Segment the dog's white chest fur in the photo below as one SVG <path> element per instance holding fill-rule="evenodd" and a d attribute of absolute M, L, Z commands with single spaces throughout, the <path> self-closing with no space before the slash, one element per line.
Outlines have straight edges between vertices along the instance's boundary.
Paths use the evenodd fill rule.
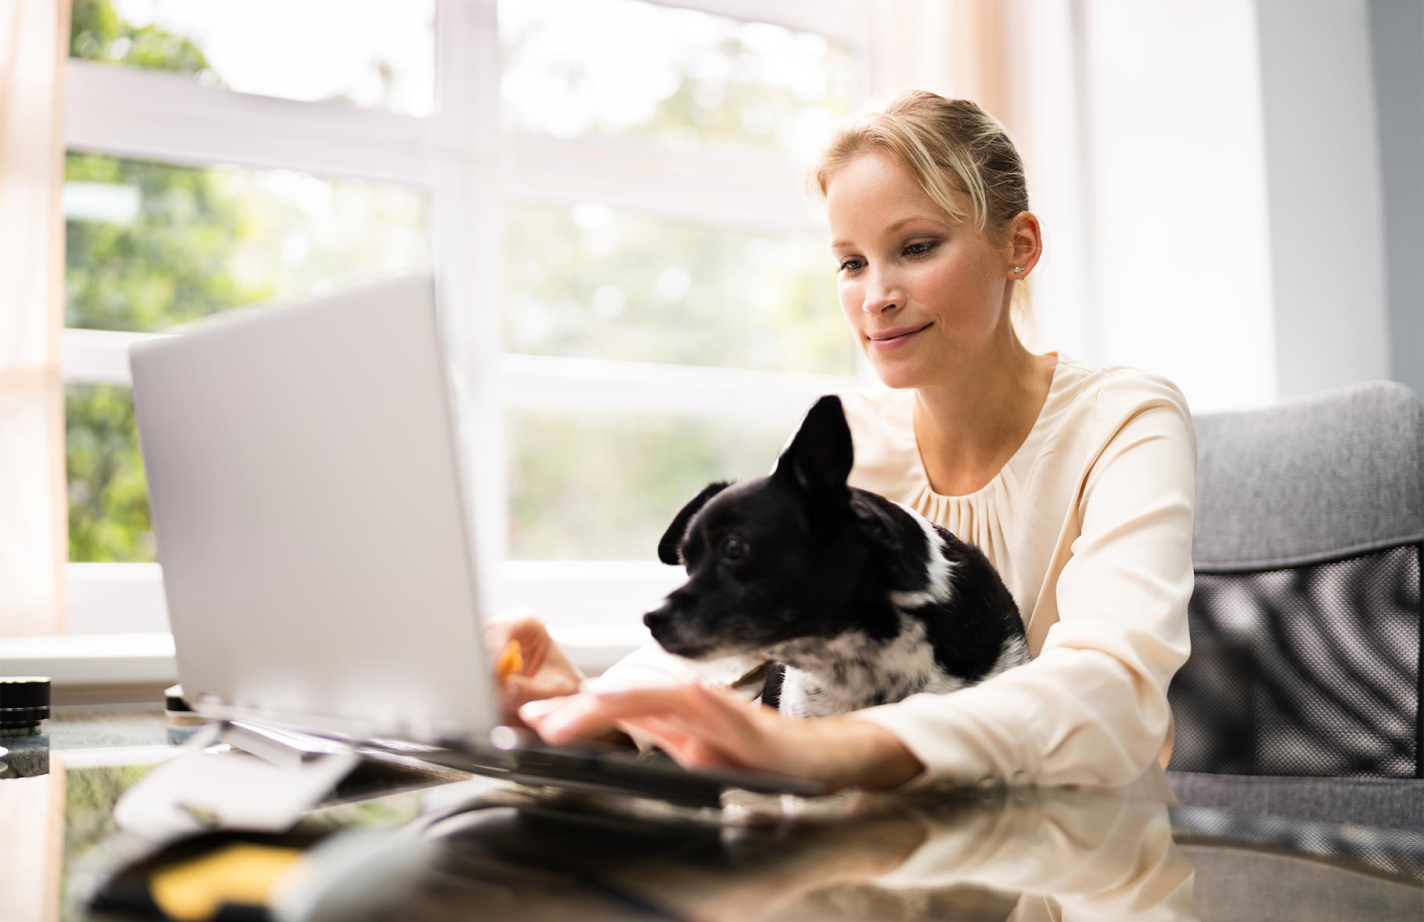
<path fill-rule="evenodd" d="M 937 662 L 922 619 L 913 612 L 949 601 L 953 592 L 953 565 L 943 556 L 941 536 L 930 522 L 903 505 L 923 529 L 927 550 L 925 590 L 892 593 L 890 600 L 899 611 L 900 632 L 889 642 L 877 642 L 858 630 L 831 639 L 809 638 L 785 642 L 768 651 L 770 658 L 787 666 L 780 696 L 779 710 L 787 716 L 801 718 L 837 715 L 875 705 L 897 701 L 917 693 L 949 693 L 973 683 L 946 673 Z M 1021 637 L 1010 638 L 983 679 L 1027 661 L 1029 652 Z"/>
<path fill-rule="evenodd" d="M 920 692 L 943 693 L 966 686 L 962 679 L 946 675 L 937 665 L 922 622 L 903 615 L 900 634 L 888 643 L 877 643 L 858 630 L 830 639 L 803 639 L 782 644 L 770 651 L 774 659 L 787 665 L 778 707 L 785 716 L 803 718 L 841 714 L 878 704 L 896 701 Z"/>

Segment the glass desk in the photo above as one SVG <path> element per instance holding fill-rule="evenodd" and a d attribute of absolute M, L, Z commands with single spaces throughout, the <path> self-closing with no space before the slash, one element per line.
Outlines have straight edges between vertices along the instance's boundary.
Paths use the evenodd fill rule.
<path fill-rule="evenodd" d="M 282 847 L 297 856 L 268 900 L 278 914 L 189 915 L 198 918 L 310 920 L 686 920 L 1009 920 L 1047 919 L 1188 920 L 1285 919 L 1424 920 L 1424 830 L 1326 824 L 1294 816 L 1257 816 L 1223 807 L 1168 805 L 1091 790 L 1021 788 L 942 792 L 908 798 L 851 794 L 805 802 L 752 796 L 732 800 L 720 816 L 624 800 L 596 799 L 531 789 L 443 770 L 422 771 L 377 766 L 358 768 L 328 804 L 308 813 Z M 44 735 L 0 740 L 10 751 L 0 776 L 0 921 L 166 918 L 134 902 L 122 913 L 89 911 L 84 898 L 113 882 L 113 870 L 152 846 L 116 829 L 114 806 L 126 789 L 176 751 L 159 707 L 112 707 L 101 709 L 58 708 Z"/>

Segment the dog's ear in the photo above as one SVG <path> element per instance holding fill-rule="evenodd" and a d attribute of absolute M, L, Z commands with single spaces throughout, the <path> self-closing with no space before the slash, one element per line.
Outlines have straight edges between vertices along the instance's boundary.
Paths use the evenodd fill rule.
<path fill-rule="evenodd" d="M 781 454 L 771 476 L 784 482 L 793 484 L 814 495 L 838 494 L 844 491 L 853 463 L 854 455 L 851 434 L 838 396 L 828 395 L 820 398 L 807 414 L 796 434 Z"/>
<path fill-rule="evenodd" d="M 700 492 L 679 511 L 660 540 L 658 547 L 658 555 L 661 562 L 675 566 L 681 562 L 679 548 L 691 518 L 713 497 L 729 486 L 730 482 L 723 481 L 710 484 Z"/>
<path fill-rule="evenodd" d="M 894 560 L 900 557 L 905 547 L 905 528 L 902 520 L 903 512 L 881 497 L 859 491 L 853 491 L 850 501 L 851 510 L 859 530 L 879 550 Z"/>

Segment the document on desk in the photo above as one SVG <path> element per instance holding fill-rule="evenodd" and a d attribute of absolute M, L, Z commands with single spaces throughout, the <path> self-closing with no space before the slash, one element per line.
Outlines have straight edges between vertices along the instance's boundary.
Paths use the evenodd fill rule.
<path fill-rule="evenodd" d="M 235 750 L 217 753 L 194 750 L 155 767 L 121 798 L 115 809 L 115 821 L 120 828 L 147 837 L 164 837 L 218 828 L 276 833 L 291 829 L 302 814 L 323 800 L 360 760 L 354 752 L 334 752 L 307 759 L 298 766 L 284 766 Z"/>

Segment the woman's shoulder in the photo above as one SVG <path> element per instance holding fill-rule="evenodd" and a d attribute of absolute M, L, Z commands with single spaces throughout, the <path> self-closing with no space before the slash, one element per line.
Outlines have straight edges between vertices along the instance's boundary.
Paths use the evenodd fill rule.
<path fill-rule="evenodd" d="M 1167 376 L 1139 368 L 1119 365 L 1102 365 L 1061 359 L 1065 380 L 1062 392 L 1064 405 L 1057 410 L 1054 426 L 1060 439 L 1078 444 L 1088 466 L 1108 452 L 1111 445 L 1135 442 L 1145 438 L 1164 438 L 1180 446 L 1181 452 L 1195 457 L 1196 435 L 1188 402 L 1180 387 Z"/>
<path fill-rule="evenodd" d="M 1060 374 L 1064 379 L 1061 391 L 1066 403 L 1077 412 L 1069 414 L 1078 418 L 1090 417 L 1108 425 L 1115 425 L 1149 409 L 1161 408 L 1190 420 L 1190 410 L 1185 396 L 1180 387 L 1166 376 L 1139 368 L 1120 365 L 1097 365 L 1060 356 Z"/>

